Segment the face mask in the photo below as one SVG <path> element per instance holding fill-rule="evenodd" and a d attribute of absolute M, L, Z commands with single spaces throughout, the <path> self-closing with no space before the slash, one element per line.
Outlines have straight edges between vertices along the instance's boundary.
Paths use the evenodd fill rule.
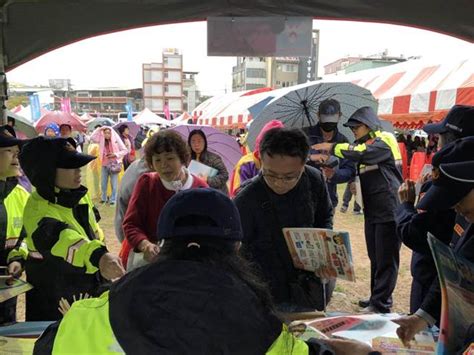
<path fill-rule="evenodd" d="M 337 123 L 335 122 L 326 122 L 324 123 L 320 123 L 320 126 L 322 130 L 326 132 L 330 132 L 336 130 L 337 126 Z"/>

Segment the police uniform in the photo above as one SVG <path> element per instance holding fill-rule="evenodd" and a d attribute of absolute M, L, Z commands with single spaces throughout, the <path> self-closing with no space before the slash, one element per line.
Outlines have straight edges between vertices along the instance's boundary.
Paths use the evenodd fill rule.
<path fill-rule="evenodd" d="M 398 273 L 400 241 L 396 233 L 394 212 L 398 205 L 398 189 L 402 181 L 402 177 L 400 172 L 401 156 L 396 138 L 391 133 L 378 130 L 380 122 L 374 111 L 369 107 L 364 107 L 357 110 L 349 119 L 345 126 L 349 127 L 363 124 L 370 128 L 369 134 L 352 144 L 346 143 L 333 145 L 333 154 L 338 157 L 353 160 L 357 165 L 357 170 L 360 180 L 365 221 L 365 235 L 367 248 L 371 266 L 371 295 L 369 303 L 371 311 L 382 312 L 389 312 L 392 305 L 392 293 L 395 287 Z"/>
<path fill-rule="evenodd" d="M 98 270 L 99 260 L 107 251 L 104 242 L 104 235 L 98 224 L 91 200 L 85 187 L 69 190 L 61 190 L 55 187 L 56 168 L 75 169 L 85 165 L 95 158 L 77 152 L 67 139 L 38 137 L 25 144 L 20 154 L 20 162 L 26 174 L 36 189 L 29 198 L 24 211 L 24 222 L 26 233 L 26 242 L 29 252 L 26 268 L 27 280 L 35 287 L 26 294 L 26 321 L 59 320 L 61 316 L 58 307 L 61 296 L 70 301 L 81 293 L 97 294 L 102 283 L 102 279 Z"/>
<path fill-rule="evenodd" d="M 413 250 L 411 265 L 411 271 L 413 279 L 410 297 L 410 312 L 412 313 L 419 309 L 433 282 L 437 276 L 435 264 L 426 237 L 428 232 L 434 235 L 444 243 L 455 245 L 457 241 L 464 233 L 469 223 L 463 217 L 458 215 L 451 209 L 442 211 L 438 210 L 417 211 L 412 203 L 404 202 L 398 207 L 396 215 L 397 231 L 404 244 Z M 461 138 L 470 136 L 474 136 L 474 106 L 454 105 L 441 122 L 425 125 L 423 129 L 429 134 L 439 134 L 443 135 L 450 133 L 455 137 Z M 429 181 L 422 185 L 420 193 L 420 201 L 433 183 Z"/>
<path fill-rule="evenodd" d="M 443 210 L 453 207 L 461 201 L 474 190 L 474 157 L 472 153 L 474 150 L 474 137 L 467 137 L 456 141 L 442 148 L 433 158 L 433 171 L 432 176 L 433 184 L 416 207 L 425 210 Z M 433 283 L 433 284 L 419 309 L 415 313 L 424 319 L 431 325 L 440 320 L 441 302 L 442 298 L 438 278 Z M 461 256 L 469 261 L 474 262 L 474 227 L 472 223 L 473 216 L 466 215 L 465 217 L 470 223 L 464 230 L 463 234 L 452 246 L 454 254 Z M 456 329 L 456 332 L 462 332 L 467 331 L 464 329 Z M 468 334 L 457 334 L 463 337 Z M 470 209 L 472 212 L 472 205 Z"/>
<path fill-rule="evenodd" d="M 29 193 L 20 185 L 16 177 L 12 177 L 5 180 L 0 180 L 0 266 L 6 266 L 14 261 L 18 261 L 23 265 L 27 255 L 27 250 L 23 243 L 25 232 L 23 228 L 23 212 Z M 16 321 L 16 296 L 0 303 L 0 325 Z M 9 147 L 20 146 L 24 141 L 17 139 L 14 135 L 14 131 L 9 127 L 3 125 L 0 129 L 0 147 L 4 148 Z"/>

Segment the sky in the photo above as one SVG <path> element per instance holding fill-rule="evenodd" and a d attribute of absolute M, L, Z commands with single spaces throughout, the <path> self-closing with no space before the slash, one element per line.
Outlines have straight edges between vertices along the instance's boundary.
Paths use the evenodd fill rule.
<path fill-rule="evenodd" d="M 66 46 L 43 55 L 7 73 L 8 82 L 29 85 L 48 85 L 48 79 L 71 79 L 74 88 L 99 87 L 142 87 L 142 63 L 160 62 L 163 48 L 179 48 L 183 56 L 183 70 L 188 71 L 199 71 L 197 81 L 199 89 L 205 95 L 216 95 L 231 91 L 232 79 L 232 67 L 236 62 L 236 57 L 207 57 L 207 38 L 205 21 L 182 24 L 156 26 L 119 32 L 88 39 Z M 474 57 L 474 45 L 459 39 L 429 31 L 393 25 L 327 20 L 314 20 L 312 28 L 320 30 L 319 76 L 323 74 L 322 66 L 347 55 L 364 56 L 380 53 L 387 49 L 390 56 L 420 56 L 440 62 L 455 58 L 460 59 Z"/>

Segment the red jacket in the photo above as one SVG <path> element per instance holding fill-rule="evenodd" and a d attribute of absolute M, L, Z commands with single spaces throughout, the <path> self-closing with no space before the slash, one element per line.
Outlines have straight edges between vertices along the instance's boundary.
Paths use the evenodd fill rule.
<path fill-rule="evenodd" d="M 124 265 L 127 265 L 128 257 L 130 250 L 137 247 L 142 240 L 146 239 L 152 242 L 157 242 L 157 222 L 164 204 L 176 193 L 165 188 L 159 177 L 158 173 L 154 172 L 142 174 L 138 180 L 131 196 L 123 222 L 123 228 L 125 236 L 120 253 Z M 191 188 L 204 187 L 208 186 L 204 181 L 193 175 L 193 182 Z"/>

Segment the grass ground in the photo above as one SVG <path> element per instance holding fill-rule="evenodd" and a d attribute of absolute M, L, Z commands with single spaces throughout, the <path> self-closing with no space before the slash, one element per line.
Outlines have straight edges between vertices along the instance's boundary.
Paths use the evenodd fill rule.
<path fill-rule="evenodd" d="M 357 306 L 358 299 L 365 298 L 370 295 L 370 265 L 366 250 L 363 227 L 364 218 L 360 215 L 355 215 L 351 214 L 352 202 L 349 211 L 344 214 L 337 211 L 335 218 L 335 222 L 334 229 L 350 231 L 352 249 L 355 266 L 356 282 L 350 282 L 338 280 L 333 298 L 327 310 L 336 311 L 356 312 L 361 309 Z M 409 299 L 411 283 L 410 266 L 411 251 L 402 245 L 400 257 L 400 265 L 398 281 L 394 294 L 394 302 L 393 311 L 406 313 L 409 309 Z M 105 233 L 108 247 L 111 252 L 118 254 L 120 246 L 115 236 L 113 223 L 115 212 L 115 206 L 103 205 L 99 205 L 98 207 L 102 217 L 100 224 Z M 24 295 L 18 300 L 18 319 L 24 320 Z M 338 193 L 342 197 L 342 190 Z"/>

